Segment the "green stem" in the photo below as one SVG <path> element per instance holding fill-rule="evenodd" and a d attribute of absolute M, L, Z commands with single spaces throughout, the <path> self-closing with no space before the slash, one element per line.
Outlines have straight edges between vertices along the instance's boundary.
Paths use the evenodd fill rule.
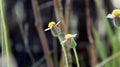
<path fill-rule="evenodd" d="M 6 29 L 5 20 L 4 20 L 4 12 L 3 11 L 5 11 L 3 10 L 3 3 L 2 0 L 0 0 L 0 9 L 1 11 L 0 11 L 0 14 L 1 14 L 1 21 L 3 26 L 2 26 L 3 28 L 2 29 L 3 30 L 2 39 L 4 39 L 2 40 L 2 48 L 4 51 L 3 44 L 5 44 L 5 52 L 6 52 L 6 56 L 7 56 L 7 67 L 9 67 L 10 65 L 9 61 L 11 60 L 9 59 L 9 47 L 8 48 L 7 29 Z M 4 40 L 4 41 L 3 41 Z"/>
<path fill-rule="evenodd" d="M 64 53 L 66 63 L 66 67 L 68 67 L 68 60 L 66 51 L 63 43 L 62 44 L 62 40 L 60 36 L 58 36 L 58 38 L 59 40 Z"/>
<path fill-rule="evenodd" d="M 76 50 L 75 46 L 73 49 L 75 56 L 77 64 L 77 67 L 80 67 L 78 56 Z"/>
<path fill-rule="evenodd" d="M 32 63 L 33 65 L 35 61 L 30 49 L 28 42 L 27 36 L 24 31 L 24 29 L 21 23 L 19 21 L 18 23 L 20 30 L 23 41 L 27 52 L 29 56 Z"/>

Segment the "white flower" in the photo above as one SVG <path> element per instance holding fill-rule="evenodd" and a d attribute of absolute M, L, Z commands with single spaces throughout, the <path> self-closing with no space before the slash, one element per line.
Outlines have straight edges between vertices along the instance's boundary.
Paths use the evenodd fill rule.
<path fill-rule="evenodd" d="M 108 13 L 107 18 L 109 18 L 113 20 L 113 25 L 116 27 L 120 26 L 120 9 L 114 9 L 111 14 L 109 14 Z"/>
<path fill-rule="evenodd" d="M 46 31 L 51 30 L 52 35 L 55 37 L 60 35 L 61 33 L 61 31 L 59 27 L 57 26 L 59 25 L 61 21 L 60 20 L 57 24 L 53 21 L 52 21 L 48 24 L 48 28 L 43 31 Z"/>
<path fill-rule="evenodd" d="M 61 42 L 64 43 L 71 45 L 70 46 L 70 48 L 74 48 L 76 45 L 76 41 L 75 43 L 74 37 L 76 37 L 78 35 L 76 34 L 71 35 L 73 34 L 66 34 L 65 36 L 65 40 Z"/>
<path fill-rule="evenodd" d="M 60 24 L 60 20 L 56 25 L 54 21 L 51 21 L 50 23 L 49 21 L 48 28 L 43 31 L 47 31 L 51 29 L 59 24 Z"/>
<path fill-rule="evenodd" d="M 107 18 L 115 19 L 113 18 L 120 17 L 120 9 L 114 9 L 111 14 L 109 14 L 108 13 Z"/>

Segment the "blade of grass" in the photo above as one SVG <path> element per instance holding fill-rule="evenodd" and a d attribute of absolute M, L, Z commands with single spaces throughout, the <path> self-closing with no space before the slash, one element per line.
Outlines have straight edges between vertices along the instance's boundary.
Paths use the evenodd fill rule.
<path fill-rule="evenodd" d="M 96 45 L 97 46 L 100 57 L 102 60 L 102 61 L 106 60 L 107 56 L 107 54 L 103 45 L 104 45 L 100 39 L 100 38 L 96 30 L 95 29 L 94 27 L 93 29 L 93 34 L 95 39 Z M 110 67 L 110 64 L 108 63 L 104 65 L 106 66 L 104 67 Z"/>
<path fill-rule="evenodd" d="M 110 44 L 113 48 L 112 47 L 113 52 L 112 53 L 114 54 L 119 51 L 117 50 L 119 49 L 116 41 L 117 41 L 117 39 L 113 40 L 113 35 L 112 30 L 108 21 L 106 18 L 105 11 L 102 7 L 102 2 L 98 0 L 95 0 L 96 5 L 99 13 L 98 15 L 100 15 L 101 19 L 103 22 L 105 26 L 106 31 Z M 112 67 L 116 67 L 117 65 L 117 63 L 118 59 L 114 59 L 112 63 Z"/>
<path fill-rule="evenodd" d="M 100 0 L 95 0 L 95 3 L 97 8 L 99 19 L 99 20 L 103 21 L 102 22 L 105 26 L 106 31 L 107 35 L 110 40 L 111 43 L 112 41 L 112 34 L 113 36 L 112 30 L 108 21 L 105 14 L 105 10 L 103 8 L 102 0 L 98 1 Z"/>
<path fill-rule="evenodd" d="M 119 50 L 116 40 L 118 39 L 113 40 L 113 32 L 107 19 L 106 20 L 105 10 L 101 7 L 103 6 L 99 6 L 102 5 L 101 2 L 100 2 L 97 0 L 95 0 L 98 5 L 96 5 L 100 8 L 99 11 L 100 13 L 99 14 L 101 17 L 101 19 L 106 27 L 105 26 L 106 30 L 106 31 L 108 38 L 109 41 L 111 46 L 113 47 L 112 50 L 113 50 L 112 54 L 114 54 L 119 51 L 118 48 Z M 117 65 L 117 63 L 118 59 L 114 59 L 112 63 L 112 67 L 116 67 Z M 104 11 L 103 12 L 103 10 L 104 10 Z"/>
<path fill-rule="evenodd" d="M 3 51 L 2 52 L 3 56 L 2 54 L 3 58 L 5 54 L 7 57 L 6 56 L 7 62 L 7 67 L 10 67 L 10 58 L 9 57 L 10 53 L 9 42 L 8 44 L 9 40 L 8 42 L 7 28 L 5 22 L 4 15 L 3 2 L 4 1 L 0 0 L 0 12 L 1 18 L 2 32 L 2 36 L 1 34 L 2 38 L 2 49 Z M 4 48 L 4 46 L 5 46 L 5 47 Z M 5 52 L 4 53 L 4 51 L 5 51 Z"/>
<path fill-rule="evenodd" d="M 104 65 L 117 57 L 119 57 L 120 56 L 120 52 L 117 53 L 111 56 L 102 62 L 96 65 L 96 67 L 103 67 Z"/>
<path fill-rule="evenodd" d="M 113 55 L 119 52 L 119 41 L 118 36 L 119 38 L 118 34 L 119 36 L 118 32 L 119 34 L 119 29 L 116 29 L 115 31 L 115 35 L 113 39 L 113 44 L 112 45 L 113 51 Z M 113 59 L 112 63 L 112 67 L 118 67 L 118 62 L 119 58 L 114 58 L 116 59 Z"/>

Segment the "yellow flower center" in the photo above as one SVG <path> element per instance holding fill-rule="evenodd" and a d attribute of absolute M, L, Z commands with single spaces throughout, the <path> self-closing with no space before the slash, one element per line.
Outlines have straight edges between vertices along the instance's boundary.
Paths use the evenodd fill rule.
<path fill-rule="evenodd" d="M 50 21 L 52 22 L 49 22 L 48 27 L 50 28 L 54 26 L 55 26 L 55 22 L 54 21 Z"/>
<path fill-rule="evenodd" d="M 73 34 L 66 34 L 65 37 L 65 39 L 67 39 L 73 36 L 71 35 Z"/>
<path fill-rule="evenodd" d="M 120 10 L 118 9 L 114 9 L 112 13 L 115 17 L 120 16 Z"/>

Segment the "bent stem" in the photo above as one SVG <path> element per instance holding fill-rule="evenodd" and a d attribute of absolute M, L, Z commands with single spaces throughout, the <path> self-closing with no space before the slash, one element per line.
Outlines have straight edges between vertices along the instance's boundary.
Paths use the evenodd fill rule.
<path fill-rule="evenodd" d="M 60 42 L 62 49 L 64 53 L 66 63 L 66 67 L 68 67 L 68 60 L 65 48 L 63 42 L 62 44 L 62 40 L 60 36 L 58 36 L 58 38 Z"/>
<path fill-rule="evenodd" d="M 75 56 L 77 64 L 77 67 L 81 67 L 80 66 L 77 53 L 76 50 L 75 46 L 73 49 Z"/>

